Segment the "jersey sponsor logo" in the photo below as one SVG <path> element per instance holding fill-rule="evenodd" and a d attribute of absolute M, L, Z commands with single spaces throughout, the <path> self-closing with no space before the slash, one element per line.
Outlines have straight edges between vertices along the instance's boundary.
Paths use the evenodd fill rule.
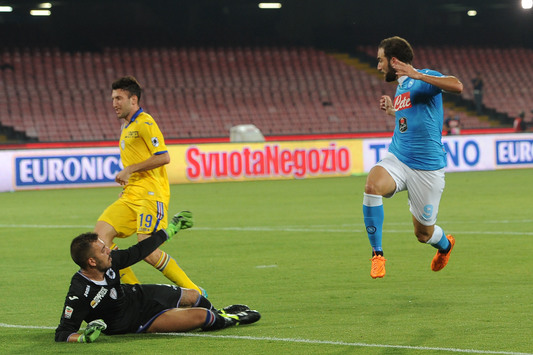
<path fill-rule="evenodd" d="M 67 319 L 71 319 L 73 311 L 74 311 L 72 307 L 66 306 L 64 312 L 64 318 Z"/>
<path fill-rule="evenodd" d="M 159 139 L 156 137 L 152 137 L 151 140 L 152 144 L 154 147 L 158 147 L 159 145 Z"/>
<path fill-rule="evenodd" d="M 125 136 L 126 139 L 137 138 L 139 137 L 139 132 L 137 131 L 129 131 Z"/>
<path fill-rule="evenodd" d="M 399 131 L 402 133 L 406 132 L 408 128 L 407 125 L 407 118 L 403 117 L 399 119 Z"/>
<path fill-rule="evenodd" d="M 98 292 L 94 298 L 90 303 L 91 307 L 94 308 L 98 305 L 105 296 L 106 295 L 108 291 L 106 288 L 102 287 L 99 292 Z"/>
<path fill-rule="evenodd" d="M 87 298 L 90 291 L 90 285 L 87 285 L 85 290 L 84 294 L 85 298 L 86 296 Z"/>
<path fill-rule="evenodd" d="M 412 106 L 410 98 L 410 92 L 407 92 L 395 97 L 394 102 L 394 108 L 396 111 L 400 111 L 406 109 L 412 108 Z"/>

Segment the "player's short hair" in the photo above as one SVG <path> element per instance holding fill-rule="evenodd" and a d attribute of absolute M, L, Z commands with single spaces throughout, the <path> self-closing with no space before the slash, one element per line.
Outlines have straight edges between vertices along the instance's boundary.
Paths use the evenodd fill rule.
<path fill-rule="evenodd" d="M 93 232 L 88 232 L 78 236 L 72 240 L 70 248 L 71 256 L 74 262 L 81 268 L 86 268 L 88 258 L 92 256 L 92 244 L 98 241 L 98 234 Z"/>
<path fill-rule="evenodd" d="M 130 97 L 134 95 L 138 98 L 139 103 L 141 99 L 142 88 L 136 78 L 132 76 L 125 76 L 116 80 L 112 84 L 112 90 L 121 89 L 128 92 Z"/>
<path fill-rule="evenodd" d="M 412 48 L 408 41 L 398 36 L 387 38 L 382 40 L 378 48 L 383 48 L 385 57 L 390 61 L 392 57 L 395 57 L 402 62 L 409 64 L 412 64 L 414 56 L 414 53 Z"/>

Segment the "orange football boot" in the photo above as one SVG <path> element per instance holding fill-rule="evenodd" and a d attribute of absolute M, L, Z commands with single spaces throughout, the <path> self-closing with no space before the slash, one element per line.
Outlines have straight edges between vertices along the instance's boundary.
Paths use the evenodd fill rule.
<path fill-rule="evenodd" d="M 446 253 L 442 253 L 438 250 L 432 261 L 431 265 L 431 269 L 434 271 L 439 271 L 444 268 L 447 264 L 448 262 L 455 243 L 455 238 L 451 235 L 447 235 L 446 237 L 449 241 L 451 245 L 450 250 Z"/>
<path fill-rule="evenodd" d="M 376 278 L 382 278 L 384 277 L 386 272 L 385 268 L 385 264 L 386 260 L 383 256 L 379 255 L 374 255 L 370 260 L 372 261 L 370 276 L 375 279 Z"/>

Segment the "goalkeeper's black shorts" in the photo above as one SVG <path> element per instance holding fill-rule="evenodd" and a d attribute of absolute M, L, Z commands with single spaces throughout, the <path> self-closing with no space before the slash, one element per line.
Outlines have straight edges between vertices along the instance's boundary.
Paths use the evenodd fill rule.
<path fill-rule="evenodd" d="M 122 314 L 117 316 L 117 324 L 108 327 L 104 334 L 108 334 L 141 333 L 146 331 L 157 316 L 172 308 L 177 308 L 181 297 L 181 288 L 174 285 L 158 284 L 139 284 L 131 285 L 123 284 L 122 286 L 126 294 L 129 304 Z"/>

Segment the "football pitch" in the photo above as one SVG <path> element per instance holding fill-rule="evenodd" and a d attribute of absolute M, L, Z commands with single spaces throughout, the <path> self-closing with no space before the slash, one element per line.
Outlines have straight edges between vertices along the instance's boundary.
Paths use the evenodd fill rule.
<path fill-rule="evenodd" d="M 105 188 L 29 191 L 0 194 L 1 215 L 0 226 L 0 341 L 2 354 L 122 354 L 349 354 L 533 354 L 533 243 L 533 169 L 488 172 L 448 173 L 437 224 L 456 237 L 456 244 L 447 267 L 436 273 L 429 270 L 435 248 L 418 243 L 414 236 L 405 192 L 385 201 L 384 247 L 387 266 L 386 278 L 374 280 L 369 275 L 371 253 L 362 218 L 362 196 L 366 177 L 173 185 L 169 215 L 187 208 L 195 214 L 195 227 L 184 231 L 161 248 L 175 258 L 191 279 L 208 291 L 210 299 L 217 308 L 241 302 L 261 312 L 263 318 L 256 324 L 203 333 L 102 336 L 93 344 L 54 343 L 54 331 L 59 321 L 70 278 L 78 269 L 69 256 L 70 241 L 78 234 L 91 230 L 103 209 L 117 198 L 120 188 Z M 161 273 L 142 261 L 133 268 L 142 283 L 169 283 Z M 137 240 L 134 236 L 117 242 L 122 247 L 130 246 Z"/>

